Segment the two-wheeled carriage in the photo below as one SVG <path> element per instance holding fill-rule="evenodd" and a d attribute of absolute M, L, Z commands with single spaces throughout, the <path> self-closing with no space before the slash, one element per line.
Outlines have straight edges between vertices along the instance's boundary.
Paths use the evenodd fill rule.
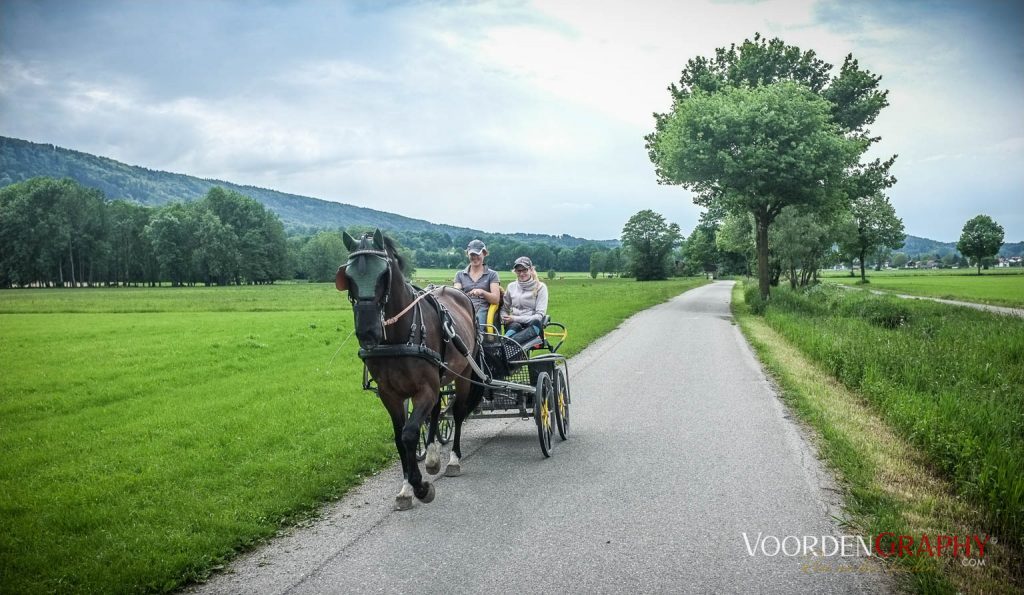
<path fill-rule="evenodd" d="M 481 357 L 478 363 L 487 374 L 481 383 L 484 388 L 483 396 L 472 417 L 487 418 L 510 418 L 533 419 L 536 423 L 541 449 L 545 457 L 551 456 L 553 435 L 556 431 L 562 440 L 569 438 L 571 396 L 568 378 L 567 358 L 558 352 L 568 335 L 565 325 L 545 318 L 540 336 L 522 345 L 500 334 L 499 314 L 495 305 L 488 311 L 488 322 L 480 332 Z M 451 439 L 453 428 L 451 409 L 455 388 L 451 383 L 440 390 L 441 412 L 438 428 L 438 440 L 444 445 Z M 418 461 L 426 457 L 428 428 L 426 421 L 421 427 L 416 453 Z M 375 392 L 376 386 L 364 365 L 363 388 Z"/>

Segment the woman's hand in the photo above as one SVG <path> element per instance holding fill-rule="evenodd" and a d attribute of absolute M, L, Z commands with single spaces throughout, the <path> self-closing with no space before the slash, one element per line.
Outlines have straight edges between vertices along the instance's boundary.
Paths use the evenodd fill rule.
<path fill-rule="evenodd" d="M 502 314 L 501 318 L 504 324 L 508 324 L 512 322 L 512 318 L 510 315 Z"/>

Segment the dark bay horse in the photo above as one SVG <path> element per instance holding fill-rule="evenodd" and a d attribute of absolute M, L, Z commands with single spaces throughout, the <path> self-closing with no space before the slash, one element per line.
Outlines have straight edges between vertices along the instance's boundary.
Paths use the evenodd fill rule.
<path fill-rule="evenodd" d="M 434 487 L 422 478 L 416 458 L 416 447 L 421 425 L 429 415 L 428 449 L 425 467 L 428 473 L 435 474 L 440 470 L 439 445 L 436 441 L 440 403 L 440 387 L 454 380 L 456 391 L 452 412 L 455 423 L 454 442 L 445 475 L 454 476 L 461 474 L 461 429 L 463 421 L 479 402 L 483 392 L 481 387 L 470 382 L 470 378 L 477 380 L 467 358 L 456 345 L 459 341 L 471 357 L 477 353 L 477 336 L 472 303 L 463 292 L 449 287 L 437 288 L 424 297 L 404 279 L 405 263 L 392 242 L 378 230 L 357 241 L 345 232 L 342 238 L 350 253 L 348 263 L 337 272 L 336 287 L 347 292 L 354 311 L 355 333 L 361 347 L 360 354 L 377 386 L 379 395 L 391 418 L 405 480 L 396 499 L 396 508 L 403 510 L 412 507 L 412 495 L 426 504 L 434 499 Z M 412 414 L 407 416 L 406 399 L 412 399 Z M 445 326 L 453 330 L 457 337 L 451 341 Z"/>

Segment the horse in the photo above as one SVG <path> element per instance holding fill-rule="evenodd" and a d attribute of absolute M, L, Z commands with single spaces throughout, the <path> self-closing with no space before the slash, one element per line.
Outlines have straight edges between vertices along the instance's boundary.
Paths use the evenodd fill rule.
<path fill-rule="evenodd" d="M 431 476 L 440 472 L 440 446 L 437 440 L 440 409 L 440 387 L 454 381 L 455 395 L 451 409 L 455 424 L 454 439 L 445 476 L 461 475 L 461 430 L 464 420 L 479 404 L 483 391 L 468 359 L 478 355 L 477 331 L 472 302 L 464 293 L 454 288 L 442 286 L 427 292 L 417 291 L 404 277 L 406 263 L 391 240 L 378 229 L 372 234 L 367 234 L 358 241 L 343 232 L 343 241 L 349 252 L 349 260 L 336 274 L 336 286 L 339 291 L 347 291 L 354 315 L 355 334 L 361 348 L 359 353 L 378 388 L 378 394 L 392 421 L 396 445 L 402 464 L 404 480 L 395 504 L 397 510 L 411 509 L 413 496 L 425 504 L 435 497 L 435 487 L 422 478 L 416 457 L 416 448 L 421 425 L 429 414 L 428 444 L 425 468 Z M 412 399 L 412 413 L 407 416 L 406 399 Z"/>

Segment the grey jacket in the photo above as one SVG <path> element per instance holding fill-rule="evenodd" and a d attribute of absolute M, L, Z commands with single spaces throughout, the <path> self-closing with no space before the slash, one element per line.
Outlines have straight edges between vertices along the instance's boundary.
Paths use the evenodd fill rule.
<path fill-rule="evenodd" d="M 532 290 L 523 290 L 516 280 L 510 283 L 504 296 L 502 311 L 511 316 L 513 321 L 522 324 L 540 323 L 546 315 L 548 304 L 548 295 L 547 286 L 538 280 L 538 289 L 535 297 Z"/>

